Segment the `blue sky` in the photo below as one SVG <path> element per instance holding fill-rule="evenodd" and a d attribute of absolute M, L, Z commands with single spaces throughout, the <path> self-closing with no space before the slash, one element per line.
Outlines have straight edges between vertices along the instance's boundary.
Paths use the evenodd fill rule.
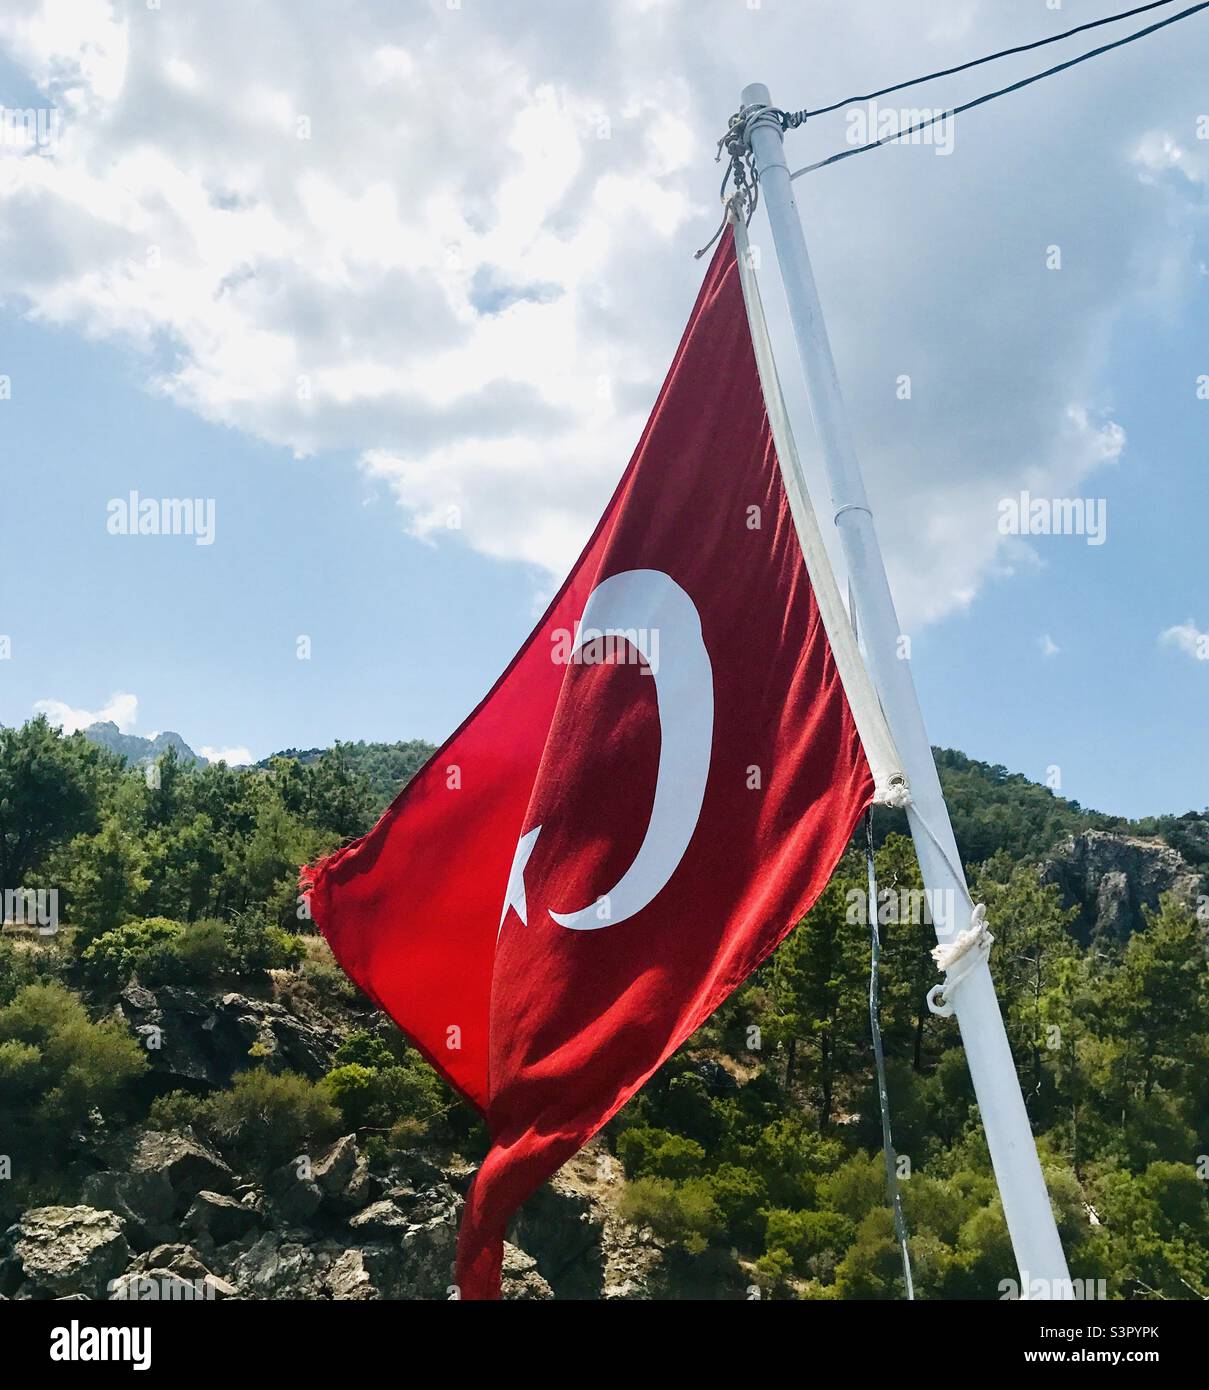
<path fill-rule="evenodd" d="M 768 0 L 759 13 L 719 0 L 708 45 L 687 5 L 621 0 L 577 24 L 556 6 L 420 5 L 403 20 L 388 6 L 352 4 L 338 34 L 320 6 L 213 6 L 148 17 L 138 5 L 46 0 L 0 26 L 0 104 L 58 106 L 69 132 L 52 152 L 0 151 L 0 368 L 13 392 L 0 406 L 0 482 L 9 537 L 0 615 L 13 655 L 0 664 L 0 722 L 18 723 L 44 701 L 89 716 L 111 705 L 133 733 L 176 728 L 197 749 L 267 752 L 346 739 L 443 738 L 480 697 L 526 634 L 625 463 L 690 307 L 702 268 L 688 254 L 713 228 L 713 141 L 742 83 L 763 77 L 786 105 L 802 105 L 801 18 Z M 1209 401 L 1196 399 L 1196 376 L 1209 372 L 1208 138 L 1198 141 L 1209 21 L 1191 21 L 1027 99 L 996 104 L 959 124 L 952 156 L 893 146 L 798 184 L 841 370 L 933 741 L 1042 779 L 1056 765 L 1064 794 L 1106 810 L 1137 816 L 1209 804 L 1209 671 L 1191 637 L 1209 630 L 1205 551 Z M 1107 4 L 1005 7 L 955 0 L 939 25 L 924 5 L 820 4 L 810 37 L 829 99 L 1105 13 Z M 1072 535 L 1004 542 L 996 530 L 996 502 L 1029 486 L 1035 495 L 1105 498 L 1109 540 L 1097 548 Z M 107 503 L 130 493 L 215 500 L 216 540 L 108 534 Z M 764 288 L 787 390 L 813 482 L 821 482 L 772 268 Z M 481 129 L 448 133 L 430 125 L 440 92 L 479 101 Z M 844 143 L 842 113 L 789 138 L 804 162 Z M 351 63 L 370 74 L 357 102 L 330 103 Z M 982 76 L 940 88 L 954 101 L 991 84 Z M 914 398 L 897 401 L 892 383 L 906 372 Z M 992 80 L 1040 68 L 1035 56 Z M 316 128 L 297 140 L 299 112 Z"/>

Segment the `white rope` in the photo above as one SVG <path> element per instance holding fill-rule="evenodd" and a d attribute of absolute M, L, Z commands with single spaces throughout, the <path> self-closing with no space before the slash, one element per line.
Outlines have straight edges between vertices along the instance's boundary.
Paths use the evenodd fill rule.
<path fill-rule="evenodd" d="M 960 984 L 979 967 L 987 963 L 994 938 L 987 927 L 985 905 L 980 903 L 974 906 L 969 927 L 950 942 L 939 944 L 930 952 L 938 968 L 945 973 L 944 981 L 928 992 L 927 1001 L 930 1011 L 940 1016 L 950 1016 L 954 1012 L 953 997 Z"/>
<path fill-rule="evenodd" d="M 751 263 L 746 226 L 731 202 L 727 214 L 734 228 L 738 267 L 759 376 L 782 479 L 806 568 L 839 675 L 875 782 L 875 800 L 879 805 L 904 806 L 910 802 L 908 781 L 875 690 L 863 660 L 828 558 L 809 495 L 781 390 L 754 269 Z"/>
<path fill-rule="evenodd" d="M 909 787 L 905 781 L 900 782 L 895 781 L 878 790 L 874 798 L 875 804 L 881 805 L 896 809 L 905 809 L 913 804 Z"/>

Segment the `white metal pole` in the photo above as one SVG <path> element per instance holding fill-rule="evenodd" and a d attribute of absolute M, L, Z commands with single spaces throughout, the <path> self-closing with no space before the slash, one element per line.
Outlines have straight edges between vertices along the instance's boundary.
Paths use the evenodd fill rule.
<path fill-rule="evenodd" d="M 854 446 L 784 152 L 780 120 L 773 115 L 748 125 L 749 141 L 780 267 L 809 403 L 827 473 L 830 494 L 870 670 L 911 788 L 913 804 L 907 813 L 939 940 L 947 943 L 970 925 L 970 908 L 959 856 L 908 662 L 900 656 L 900 630 Z M 1066 1264 L 988 966 L 984 959 L 952 992 L 950 1002 L 957 1017 L 1021 1279 L 1021 1297 L 1030 1297 L 1030 1286 L 1048 1297 L 1072 1297 Z M 743 108 L 771 107 L 769 90 L 761 83 L 743 88 Z"/>

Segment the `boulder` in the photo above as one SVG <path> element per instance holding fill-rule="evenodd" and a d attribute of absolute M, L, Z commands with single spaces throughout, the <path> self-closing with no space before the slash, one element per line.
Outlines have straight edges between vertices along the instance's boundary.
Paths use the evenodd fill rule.
<path fill-rule="evenodd" d="M 92 1299 L 106 1299 L 110 1283 L 123 1273 L 132 1255 L 117 1213 L 85 1206 L 48 1206 L 28 1210 L 6 1234 L 4 1241 L 13 1263 L 21 1273 L 16 1296 L 31 1298 L 56 1298 L 76 1295 Z"/>
<path fill-rule="evenodd" d="M 182 1278 L 190 1280 L 201 1280 L 212 1272 L 199 1252 L 191 1245 L 179 1243 L 164 1243 L 138 1257 L 130 1267 L 130 1272 L 141 1272 L 153 1269 L 166 1269 Z"/>
<path fill-rule="evenodd" d="M 203 1191 L 198 1194 L 182 1222 L 182 1229 L 191 1236 L 220 1246 L 239 1239 L 263 1224 L 262 1214 L 253 1204 L 238 1201 L 233 1197 L 209 1191 Z"/>
<path fill-rule="evenodd" d="M 351 1262 L 339 1263 L 347 1252 L 345 1246 L 329 1239 L 312 1240 L 305 1231 L 265 1231 L 236 1252 L 226 1265 L 225 1276 L 240 1289 L 243 1297 L 254 1299 L 318 1299 L 335 1297 L 331 1281 L 334 1277 L 349 1298 L 359 1277 Z"/>
<path fill-rule="evenodd" d="M 347 1249 L 337 1257 L 325 1274 L 325 1283 L 333 1300 L 346 1301 L 365 1301 L 381 1299 L 382 1295 L 374 1283 L 370 1270 L 366 1266 L 365 1251 L 358 1249 Z"/>
<path fill-rule="evenodd" d="M 173 1192 L 162 1174 L 103 1171 L 87 1175 L 80 1187 L 80 1196 L 84 1203 L 95 1208 L 113 1211 L 122 1218 L 127 1239 L 135 1250 L 145 1250 L 175 1235 Z"/>
<path fill-rule="evenodd" d="M 270 1175 L 266 1183 L 266 1196 L 273 1214 L 286 1226 L 305 1224 L 318 1210 L 323 1200 L 323 1192 L 311 1174 L 310 1165 L 303 1157 L 286 1163 Z"/>
<path fill-rule="evenodd" d="M 361 1236 L 374 1237 L 388 1237 L 407 1228 L 411 1223 L 407 1212 L 391 1199 L 387 1198 L 373 1203 L 351 1217 L 348 1222 L 349 1227 Z"/>
<path fill-rule="evenodd" d="M 182 1131 L 164 1131 L 144 1130 L 126 1138 L 108 1151 L 112 1167 L 125 1169 L 133 1174 L 151 1174 L 163 1179 L 172 1195 L 173 1209 L 178 1215 L 186 1209 L 199 1191 L 230 1192 L 235 1184 L 235 1175 L 223 1159 L 196 1136 L 190 1128 Z"/>
<path fill-rule="evenodd" d="M 550 1300 L 554 1298 L 553 1290 L 538 1271 L 536 1260 L 518 1247 L 506 1242 L 504 1248 L 501 1283 L 502 1298 L 506 1300 Z"/>
<path fill-rule="evenodd" d="M 333 1053 L 339 1042 L 334 1033 L 299 1018 L 280 1005 L 266 1001 L 250 999 L 235 992 L 222 996 L 219 1007 L 221 1017 L 230 1024 L 245 1046 L 245 1053 L 255 1046 L 268 1065 L 299 1072 L 314 1079 L 321 1077 L 331 1066 Z"/>
<path fill-rule="evenodd" d="M 527 1200 L 512 1222 L 508 1237 L 534 1258 L 537 1267 L 559 1298 L 586 1299 L 598 1297 L 604 1280 L 604 1258 L 602 1245 L 605 1213 L 570 1173 L 560 1171 Z"/>
<path fill-rule="evenodd" d="M 354 1211 L 366 1204 L 371 1194 L 370 1176 L 368 1166 L 356 1143 L 355 1136 L 350 1134 L 337 1139 L 312 1166 L 311 1176 L 320 1189 L 325 1205 L 338 1212 Z"/>
<path fill-rule="evenodd" d="M 141 1302 L 164 1301 L 180 1302 L 225 1300 L 238 1297 L 238 1290 L 228 1282 L 212 1274 L 207 1274 L 194 1278 L 186 1278 L 170 1269 L 153 1267 L 143 1271 L 129 1271 L 114 1282 L 110 1295 L 111 1301 L 136 1301 Z"/>
<path fill-rule="evenodd" d="M 389 1297 L 432 1299 L 447 1298 L 452 1285 L 458 1226 L 463 1203 L 462 1197 L 447 1185 L 439 1185 L 419 1194 L 408 1225 L 398 1237 L 399 1271 Z"/>

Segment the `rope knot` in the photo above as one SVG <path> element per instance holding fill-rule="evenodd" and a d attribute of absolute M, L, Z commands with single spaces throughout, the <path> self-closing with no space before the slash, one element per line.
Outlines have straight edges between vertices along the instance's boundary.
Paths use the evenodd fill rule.
<path fill-rule="evenodd" d="M 890 779 L 886 785 L 877 789 L 874 796 L 874 803 L 896 809 L 904 809 L 913 804 L 909 785 L 905 777 L 897 774 Z"/>
<path fill-rule="evenodd" d="M 949 1016 L 954 1012 L 952 1001 L 954 993 L 963 980 L 988 959 L 990 949 L 994 939 L 987 926 L 985 904 L 979 903 L 973 907 L 969 927 L 950 942 L 938 944 L 930 953 L 938 968 L 945 973 L 945 980 L 928 992 L 927 1003 L 931 1012 L 940 1016 Z"/>

